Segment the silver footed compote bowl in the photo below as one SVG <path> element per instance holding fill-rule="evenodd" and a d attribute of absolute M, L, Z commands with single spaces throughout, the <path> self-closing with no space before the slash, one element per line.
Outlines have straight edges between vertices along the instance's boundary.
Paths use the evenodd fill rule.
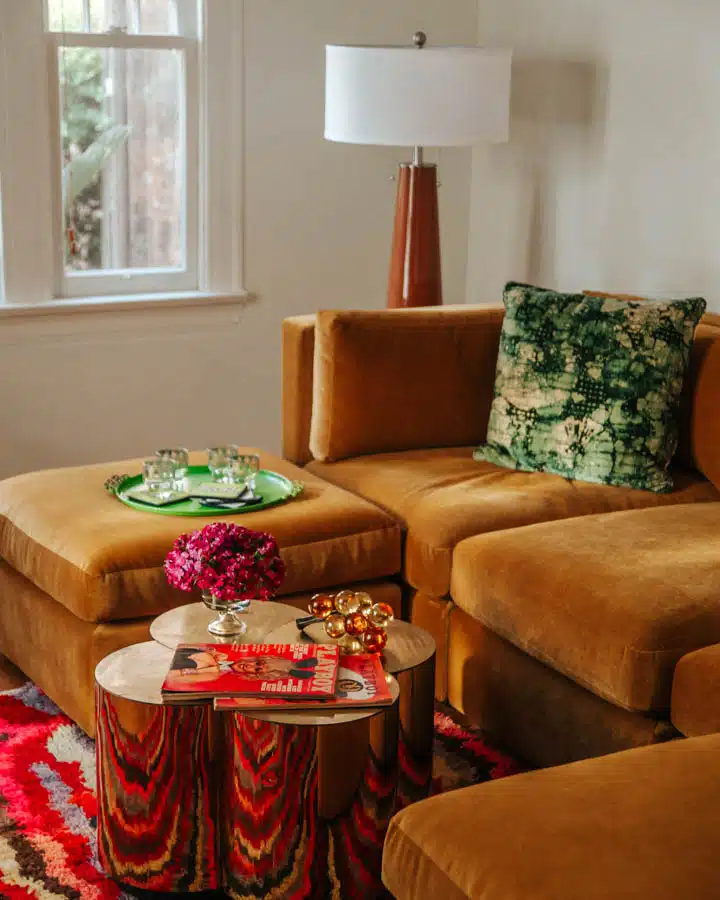
<path fill-rule="evenodd" d="M 201 594 L 203 603 L 208 609 L 221 614 L 208 625 L 207 630 L 212 634 L 220 636 L 233 636 L 243 634 L 247 631 L 247 623 L 238 617 L 249 610 L 250 600 L 226 600 L 217 597 L 208 591 L 203 590 Z"/>

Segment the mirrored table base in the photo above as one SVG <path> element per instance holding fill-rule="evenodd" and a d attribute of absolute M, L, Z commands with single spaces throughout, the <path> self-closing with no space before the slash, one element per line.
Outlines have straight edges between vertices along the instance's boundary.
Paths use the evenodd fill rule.
<path fill-rule="evenodd" d="M 118 881 L 145 890 L 181 892 L 213 890 L 222 884 L 218 869 L 217 838 L 217 802 L 214 787 L 215 756 L 212 706 L 172 707 L 145 704 L 117 697 L 96 686 L 96 738 L 99 860 L 108 875 Z"/>
<path fill-rule="evenodd" d="M 302 716 L 289 716 L 285 723 L 229 712 L 214 712 L 210 704 L 167 706 L 150 686 L 152 670 L 167 671 L 171 650 L 146 643 L 115 653 L 98 667 L 96 691 L 99 859 L 108 874 L 119 882 L 148 891 L 193 892 L 221 889 L 237 900 L 346 900 L 368 900 L 387 896 L 380 881 L 382 847 L 389 820 L 397 809 L 428 794 L 431 776 L 434 657 L 422 665 L 397 674 L 399 697 L 392 706 L 352 715 L 337 715 L 321 725 L 316 717 L 301 725 Z M 124 679 L 143 657 L 148 678 L 136 694 Z"/>

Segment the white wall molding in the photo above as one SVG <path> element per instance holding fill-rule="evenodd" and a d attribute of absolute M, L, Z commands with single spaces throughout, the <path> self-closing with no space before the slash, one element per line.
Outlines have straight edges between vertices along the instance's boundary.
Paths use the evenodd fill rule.
<path fill-rule="evenodd" d="M 14 308 L 6 314 L 0 313 L 0 347 L 51 341 L 67 343 L 94 341 L 99 344 L 105 339 L 123 335 L 145 340 L 158 340 L 172 334 L 211 331 L 242 323 L 244 310 L 256 301 L 254 295 L 246 294 L 237 296 L 203 295 L 176 297 L 172 296 L 90 302 L 58 302 L 37 307 Z"/>

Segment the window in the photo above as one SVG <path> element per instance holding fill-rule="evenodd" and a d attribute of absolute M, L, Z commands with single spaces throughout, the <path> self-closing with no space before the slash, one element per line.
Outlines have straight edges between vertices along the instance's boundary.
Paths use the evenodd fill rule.
<path fill-rule="evenodd" d="M 229 0 L 0 0 L 0 274 L 4 255 L 5 303 L 29 304 L 55 299 L 201 291 L 235 293 L 242 289 L 240 224 L 242 201 L 242 3 Z"/>
<path fill-rule="evenodd" d="M 69 297 L 154 290 L 192 289 L 197 287 L 198 59 L 198 4 L 193 0 L 48 0 L 48 28 L 53 47 L 50 64 L 50 97 L 60 192 L 60 208 L 55 214 L 60 244 L 58 293 Z"/>

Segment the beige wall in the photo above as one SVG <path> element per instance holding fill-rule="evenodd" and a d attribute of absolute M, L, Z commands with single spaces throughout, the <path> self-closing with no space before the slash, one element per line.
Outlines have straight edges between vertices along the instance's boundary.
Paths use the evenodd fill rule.
<path fill-rule="evenodd" d="M 475 150 L 468 274 L 468 302 L 496 300 L 506 279 L 528 280 L 565 289 L 586 288 L 646 292 L 662 296 L 704 294 L 712 308 L 720 310 L 720 59 L 716 46 L 720 28 L 720 3 L 708 0 L 479 0 L 479 41 L 510 46 L 516 51 L 512 140 L 507 146 Z"/>
<path fill-rule="evenodd" d="M 383 306 L 395 189 L 389 180 L 402 151 L 327 144 L 322 138 L 325 42 L 406 42 L 414 29 L 424 27 L 434 42 L 474 42 L 477 28 L 477 0 L 245 0 L 246 93 L 245 234 L 246 287 L 259 297 L 249 309 L 219 308 L 84 314 L 28 320 L 0 318 L 0 407 L 2 414 L 0 477 L 27 470 L 142 454 L 167 443 L 203 446 L 212 441 L 232 440 L 279 448 L 280 326 L 283 316 L 330 307 L 372 307 Z M 461 302 L 465 292 L 470 173 L 470 151 L 448 151 L 442 153 L 442 211 L 446 301 Z M 241 102 L 230 89 L 227 102 Z"/>

